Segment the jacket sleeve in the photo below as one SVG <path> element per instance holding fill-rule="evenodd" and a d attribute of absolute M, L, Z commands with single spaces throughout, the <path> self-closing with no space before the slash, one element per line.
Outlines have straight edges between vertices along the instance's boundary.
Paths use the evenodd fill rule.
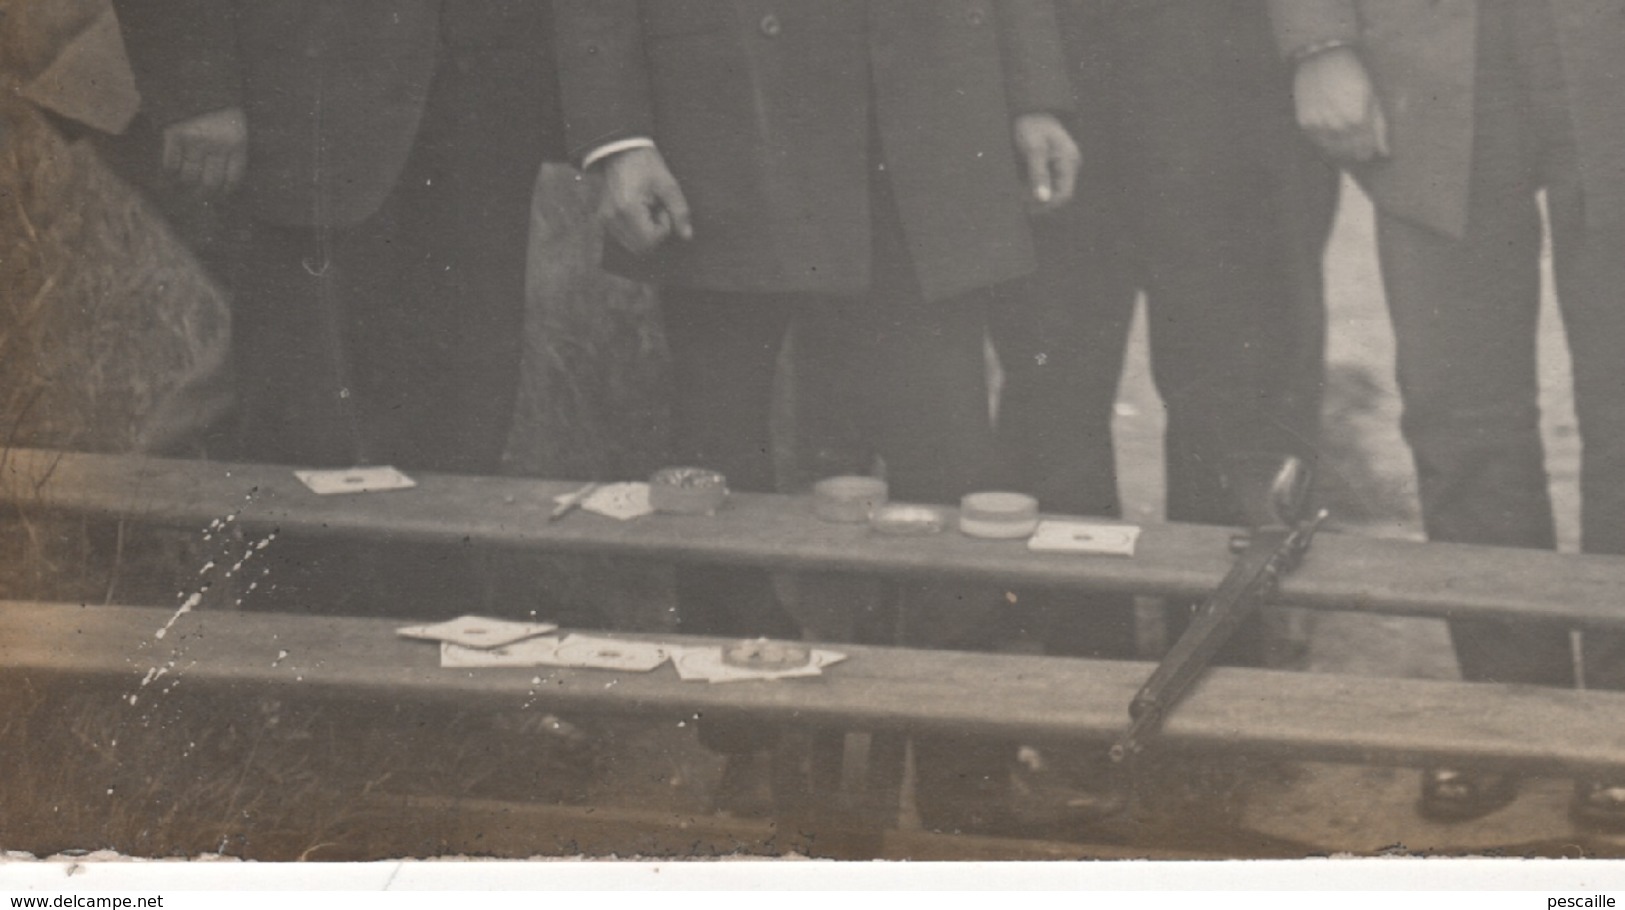
<path fill-rule="evenodd" d="M 241 75 L 238 62 L 237 5 L 233 0 L 113 0 L 144 112 L 160 127 L 208 112 L 241 105 Z"/>
<path fill-rule="evenodd" d="M 554 0 L 554 13 L 560 96 L 569 159 L 579 164 L 590 152 L 608 143 L 635 137 L 652 137 L 654 128 L 650 87 L 643 41 L 642 12 L 639 0 Z"/>
<path fill-rule="evenodd" d="M 1073 96 L 1060 39 L 1059 26 L 1052 0 L 999 0 L 996 10 L 1007 96 L 1013 112 L 1017 114 L 1040 111 L 1067 111 L 1073 108 Z"/>
<path fill-rule="evenodd" d="M 1355 0 L 1269 0 L 1268 8 L 1278 48 L 1284 57 L 1294 58 L 1307 49 L 1337 43 L 1353 45 L 1357 43 L 1361 34 L 1359 15 Z"/>

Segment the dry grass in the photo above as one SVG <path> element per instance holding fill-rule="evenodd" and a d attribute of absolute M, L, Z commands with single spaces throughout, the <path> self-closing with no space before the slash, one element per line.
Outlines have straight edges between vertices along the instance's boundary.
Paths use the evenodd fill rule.
<path fill-rule="evenodd" d="M 596 186 L 568 167 L 545 165 L 535 195 L 528 289 L 530 303 L 525 370 L 508 461 L 515 473 L 562 477 L 614 479 L 644 476 L 659 466 L 670 419 L 663 390 L 667 359 L 654 295 L 648 288 L 604 273 L 597 267 L 603 243 L 589 215 L 596 203 Z"/>
<path fill-rule="evenodd" d="M 71 143 L 10 89 L 49 63 L 53 49 L 98 12 L 98 2 L 67 0 L 61 3 L 5 3 L 0 10 L 0 208 L 0 454 L 14 445 L 125 452 L 142 446 L 174 410 L 177 393 L 218 367 L 225 354 L 228 326 L 224 297 L 204 278 L 186 247 L 154 216 L 142 198 L 101 166 L 87 143 Z M 120 529 L 31 516 L 0 524 L 0 596 L 59 596 L 99 602 L 118 586 L 111 572 L 126 561 Z M 175 558 L 176 542 L 139 534 L 134 550 L 156 546 L 165 558 Z M 160 591 L 171 588 L 166 578 L 150 580 Z M 131 593 L 145 594 L 152 588 L 135 583 Z M 191 419 L 208 419 L 206 408 Z"/>
<path fill-rule="evenodd" d="M 1333 363 L 1328 366 L 1327 390 L 1320 445 L 1318 495 L 1338 525 L 1356 527 L 1365 530 L 1398 528 L 1415 529 L 1420 527 L 1419 509 L 1407 462 L 1400 460 L 1405 472 L 1397 477 L 1383 471 L 1373 451 L 1373 431 L 1378 425 L 1392 433 L 1388 424 L 1394 420 L 1391 394 L 1367 366 L 1348 363 Z"/>
<path fill-rule="evenodd" d="M 534 199 L 529 270 L 526 351 L 518 405 L 507 458 L 507 470 L 522 475 L 577 479 L 618 480 L 644 478 L 662 463 L 670 420 L 664 381 L 668 362 L 655 297 L 649 288 L 607 274 L 598 268 L 603 241 L 591 217 L 598 188 L 571 168 L 547 164 L 540 174 Z M 653 630 L 670 629 L 669 569 L 626 560 L 506 553 L 493 557 L 493 582 L 498 598 L 522 610 L 532 606 L 571 625 Z"/>
<path fill-rule="evenodd" d="M 259 859 L 362 858 L 439 853 L 403 807 L 409 794 L 566 802 L 661 795 L 685 777 L 681 747 L 610 723 L 586 731 L 526 713 L 479 714 L 329 700 L 267 701 L 249 693 L 176 693 L 135 708 L 112 689 L 74 687 L 9 692 L 0 703 L 0 751 L 10 759 L 0 781 L 0 848 L 39 852 L 107 848 L 142 857 L 222 852 Z M 0 456 L 13 445 L 124 453 L 151 447 L 186 448 L 228 399 L 221 370 L 228 337 L 227 299 L 149 202 L 111 173 L 88 143 L 70 142 L 8 89 L 49 64 L 53 48 L 96 14 L 98 1 L 0 2 L 0 176 Z M 549 171 L 539 194 L 529 351 L 510 470 L 552 476 L 639 476 L 656 467 L 667 426 L 661 388 L 663 346 L 649 291 L 599 274 L 596 243 L 584 217 L 592 190 L 565 171 Z M 14 514 L 0 517 L 0 598 L 166 604 L 203 560 L 198 540 L 113 524 Z M 507 598 L 541 603 L 578 624 L 664 625 L 662 570 L 585 560 L 543 561 L 517 556 L 499 576 Z M 653 776 L 595 773 L 603 761 L 632 761 Z M 658 604 L 652 608 L 604 611 L 603 603 Z"/>
<path fill-rule="evenodd" d="M 0 98 L 0 119 L 7 133 L 0 151 L 0 394 L 0 427 L 6 444 L 121 452 L 135 447 L 168 397 L 188 379 L 217 362 L 226 343 L 228 322 L 223 296 L 203 278 L 193 258 L 132 191 L 97 164 L 87 145 L 66 143 L 38 113 L 11 98 Z"/>
<path fill-rule="evenodd" d="M 410 796 L 576 803 L 591 799 L 600 761 L 597 741 L 553 718 L 461 713 L 450 709 L 313 698 L 279 700 L 243 693 L 155 693 L 134 706 L 113 685 L 67 691 L 17 691 L 0 706 L 0 737 L 11 760 L 0 790 L 0 847 L 48 855 L 67 851 L 108 849 L 135 856 L 193 856 L 213 852 L 262 860 L 353 859 L 435 855 L 444 851 L 405 808 Z"/>

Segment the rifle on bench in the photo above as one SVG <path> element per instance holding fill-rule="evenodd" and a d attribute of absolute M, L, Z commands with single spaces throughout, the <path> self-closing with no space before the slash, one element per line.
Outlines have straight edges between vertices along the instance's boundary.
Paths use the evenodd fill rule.
<path fill-rule="evenodd" d="M 1255 518 L 1252 532 L 1231 542 L 1238 556 L 1218 589 L 1198 608 L 1197 615 L 1133 699 L 1129 708 L 1132 723 L 1109 750 L 1112 763 L 1122 768 L 1143 750 L 1145 742 L 1159 731 L 1164 720 L 1208 666 L 1217 652 L 1260 605 L 1272 599 L 1281 577 L 1296 568 L 1328 512 L 1304 518 L 1310 475 L 1302 461 L 1293 457 L 1285 458 L 1262 495 L 1255 494 L 1248 505 Z"/>

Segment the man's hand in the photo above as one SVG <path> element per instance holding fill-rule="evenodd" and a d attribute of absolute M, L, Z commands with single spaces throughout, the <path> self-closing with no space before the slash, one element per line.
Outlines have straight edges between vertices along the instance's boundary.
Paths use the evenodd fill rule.
<path fill-rule="evenodd" d="M 635 254 L 647 252 L 674 235 L 683 240 L 691 240 L 693 233 L 688 205 L 680 187 L 656 148 L 635 148 L 613 154 L 602 164 L 605 180 L 605 190 L 600 205 L 600 215 L 606 228 L 623 247 Z"/>
<path fill-rule="evenodd" d="M 1014 122 L 1014 141 L 1025 170 L 1034 211 L 1045 211 L 1061 206 L 1070 200 L 1074 193 L 1081 156 L 1075 143 L 1060 122 L 1052 115 L 1045 113 L 1031 113 L 1018 116 Z"/>
<path fill-rule="evenodd" d="M 1351 48 L 1339 47 L 1310 56 L 1299 63 L 1295 76 L 1294 90 L 1298 123 L 1316 144 L 1337 161 L 1357 163 L 1389 155 L 1386 119 L 1369 76 L 1357 53 Z"/>
<path fill-rule="evenodd" d="M 241 108 L 233 107 L 214 111 L 168 125 L 163 132 L 163 167 L 183 184 L 193 189 L 211 193 L 232 191 L 240 184 L 246 167 L 248 151 L 248 130 L 246 116 Z"/>

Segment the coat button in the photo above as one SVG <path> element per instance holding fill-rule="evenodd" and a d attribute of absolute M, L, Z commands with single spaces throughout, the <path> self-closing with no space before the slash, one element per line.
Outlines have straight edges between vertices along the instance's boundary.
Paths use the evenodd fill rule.
<path fill-rule="evenodd" d="M 772 14 L 768 14 L 761 19 L 759 27 L 762 34 L 768 37 L 777 37 L 783 29 L 778 18 Z"/>

